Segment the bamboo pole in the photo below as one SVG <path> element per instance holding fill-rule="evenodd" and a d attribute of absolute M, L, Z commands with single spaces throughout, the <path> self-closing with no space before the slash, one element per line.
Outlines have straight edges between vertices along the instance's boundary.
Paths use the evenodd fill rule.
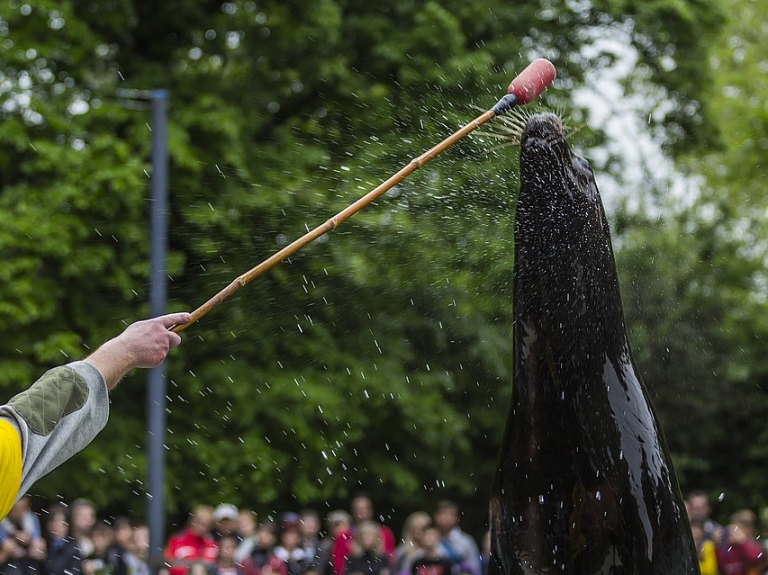
<path fill-rule="evenodd" d="M 545 59 L 536 59 L 513 80 L 506 95 L 499 100 L 494 107 L 485 112 L 438 144 L 413 160 L 399 171 L 367 194 L 328 220 L 277 252 L 247 272 L 238 277 L 204 304 L 192 312 L 190 321 L 170 329 L 177 333 L 182 331 L 201 318 L 244 286 L 279 262 L 288 257 L 304 246 L 337 226 L 379 197 L 414 171 L 493 117 L 506 113 L 515 106 L 529 103 L 554 80 L 556 73 L 553 64 Z"/>
<path fill-rule="evenodd" d="M 278 263 L 327 232 L 332 230 L 396 185 L 406 177 L 489 120 L 497 115 L 495 108 L 485 112 L 445 139 L 410 162 L 381 184 L 322 224 L 297 239 L 234 280 L 227 286 L 191 313 L 191 318 L 189 322 L 170 328 L 177 333 L 183 331 L 246 285 Z"/>

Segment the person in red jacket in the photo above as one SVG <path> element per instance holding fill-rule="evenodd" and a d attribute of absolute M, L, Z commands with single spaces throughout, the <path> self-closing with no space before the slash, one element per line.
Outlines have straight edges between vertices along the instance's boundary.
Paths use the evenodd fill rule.
<path fill-rule="evenodd" d="M 761 547 L 753 537 L 755 526 L 755 514 L 750 510 L 744 509 L 734 513 L 731 517 L 728 527 L 728 537 L 716 550 L 718 568 L 723 575 L 758 575 L 764 560 L 764 555 Z"/>
<path fill-rule="evenodd" d="M 211 569 L 215 564 L 218 553 L 218 548 L 211 534 L 213 523 L 213 511 L 211 507 L 206 505 L 197 505 L 192 511 L 186 528 L 181 532 L 171 537 L 168 542 L 165 552 L 165 558 L 170 567 L 170 575 L 189 575 L 191 567 L 201 565 Z"/>
<path fill-rule="evenodd" d="M 368 521 L 377 521 L 374 515 L 374 510 L 372 501 L 369 495 L 361 492 L 355 495 L 351 501 L 350 507 L 354 526 L 352 531 L 356 531 L 357 527 Z M 381 542 L 384 551 L 391 561 L 393 559 L 396 541 L 393 531 L 386 525 L 379 523 Z"/>
<path fill-rule="evenodd" d="M 366 522 L 373 521 L 375 522 L 373 504 L 369 495 L 361 492 L 355 495 L 351 500 L 350 507 L 353 523 L 349 530 L 342 531 L 335 537 L 331 555 L 331 560 L 334 575 L 345 575 L 347 558 L 351 555 L 358 526 Z M 384 553 L 387 558 L 389 568 L 394 561 L 395 537 L 391 529 L 380 523 L 376 523 L 380 530 L 380 539 Z"/>

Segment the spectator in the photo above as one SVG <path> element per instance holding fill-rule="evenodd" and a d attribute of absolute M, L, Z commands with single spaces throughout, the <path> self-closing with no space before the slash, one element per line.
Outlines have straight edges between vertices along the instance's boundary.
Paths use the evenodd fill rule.
<path fill-rule="evenodd" d="M 115 544 L 115 540 L 113 528 L 103 521 L 95 524 L 91 531 L 91 539 L 93 546 L 93 551 L 82 562 L 82 570 L 84 575 L 127 575 L 127 567 L 123 556 L 119 553 Z"/>
<path fill-rule="evenodd" d="M 715 544 L 706 534 L 704 527 L 704 521 L 700 519 L 690 519 L 692 533 L 699 561 L 700 569 L 700 575 L 718 575 L 718 570 Z"/>
<path fill-rule="evenodd" d="M 300 517 L 294 513 L 285 513 L 281 519 L 280 543 L 274 550 L 273 556 L 277 558 L 278 562 L 268 562 L 271 566 L 273 572 L 279 573 L 285 575 L 303 575 L 309 565 L 303 547 L 301 547 L 301 532 Z"/>
<path fill-rule="evenodd" d="M 432 521 L 430 515 L 423 511 L 416 511 L 408 516 L 405 521 L 403 529 L 401 542 L 395 550 L 394 557 L 395 573 L 399 575 L 410 574 L 413 560 L 423 552 L 421 540 L 425 529 L 431 525 Z"/>
<path fill-rule="evenodd" d="M 45 541 L 42 537 L 38 519 L 30 510 L 28 497 L 24 496 L 13 506 L 7 517 L 0 522 L 0 575 L 36 575 L 40 573 L 46 557 L 46 546 Z"/>
<path fill-rule="evenodd" d="M 47 540 L 47 556 L 44 571 L 45 575 L 81 575 L 82 569 L 81 552 L 74 539 L 69 536 L 69 526 L 66 509 L 62 504 L 56 504 L 49 508 L 46 522 Z"/>
<path fill-rule="evenodd" d="M 130 324 L 121 334 L 105 343 L 84 360 L 50 370 L 27 390 L 12 398 L 8 404 L 0 406 L 0 519 L 6 515 L 15 501 L 31 487 L 33 483 L 71 457 L 87 445 L 106 424 L 109 411 L 108 394 L 131 369 L 139 367 L 154 367 L 161 364 L 169 350 L 180 344 L 181 338 L 167 328 L 190 321 L 190 314 L 178 313 Z"/>
<path fill-rule="evenodd" d="M 149 528 L 144 524 L 136 526 L 133 530 L 132 537 L 125 557 L 129 575 L 151 575 L 148 564 L 149 554 Z"/>
<path fill-rule="evenodd" d="M 346 562 L 347 558 L 351 553 L 354 540 L 352 518 L 349 514 L 345 514 L 349 519 L 348 523 L 337 529 L 331 545 L 330 560 L 332 575 L 344 575 L 346 568 Z"/>
<path fill-rule="evenodd" d="M 131 520 L 127 517 L 123 516 L 117 516 L 114 520 L 112 525 L 114 537 L 114 547 L 123 553 L 130 552 L 133 544 L 134 527 Z"/>
<path fill-rule="evenodd" d="M 237 507 L 231 504 L 226 503 L 220 505 L 215 509 L 213 517 L 215 523 L 213 532 L 213 536 L 216 541 L 225 536 L 232 536 L 236 538 L 238 536 L 237 529 L 237 522 L 239 514 Z"/>
<path fill-rule="evenodd" d="M 345 571 L 346 575 L 389 575 L 390 571 L 389 558 L 385 552 L 381 536 L 382 531 L 380 525 L 372 521 L 364 521 L 358 525 L 351 554 L 347 557 Z"/>
<path fill-rule="evenodd" d="M 257 544 L 250 556 L 244 559 L 243 566 L 246 575 L 260 575 L 268 561 L 274 555 L 274 551 L 277 541 L 276 529 L 275 521 L 267 520 L 260 523 L 256 531 Z"/>
<path fill-rule="evenodd" d="M 351 529 L 346 533 L 341 533 L 334 541 L 332 552 L 332 563 L 335 575 L 345 575 L 346 561 L 352 551 L 354 540 L 358 526 L 365 522 L 374 521 L 374 511 L 371 498 L 366 493 L 359 493 L 352 498 L 350 505 L 352 524 Z M 392 530 L 381 524 L 377 523 L 381 532 L 380 537 L 384 551 L 390 562 L 393 560 L 395 544 L 395 539 Z"/>
<path fill-rule="evenodd" d="M 314 561 L 309 567 L 308 571 L 313 575 L 333 575 L 334 571 L 332 557 L 332 552 L 335 540 L 345 534 L 351 537 L 351 517 L 345 510 L 336 510 L 329 513 L 326 519 L 327 535 L 320 541 L 318 550 Z"/>
<path fill-rule="evenodd" d="M 441 533 L 437 528 L 432 526 L 425 528 L 421 539 L 422 543 L 422 549 L 419 557 L 415 558 L 411 566 L 410 575 L 452 575 L 453 571 L 453 566 L 452 562 L 440 554 Z"/>
<path fill-rule="evenodd" d="M 758 543 L 753 539 L 756 519 L 754 514 L 751 510 L 746 509 L 735 512 L 731 517 L 727 527 L 728 535 L 726 540 L 722 546 L 717 546 L 716 551 L 718 567 L 722 575 L 759 575 L 763 557 L 762 549 Z"/>
<path fill-rule="evenodd" d="M 458 575 L 463 571 L 473 575 L 480 575 L 481 572 L 479 550 L 476 543 L 472 537 L 462 531 L 459 526 L 459 511 L 457 505 L 450 501 L 444 500 L 438 503 L 434 515 L 434 523 L 441 535 L 440 548 L 441 555 L 445 556 L 452 563 L 454 575 Z"/>
<path fill-rule="evenodd" d="M 219 539 L 218 546 L 218 553 L 213 575 L 243 575 L 243 568 L 237 564 L 235 560 L 235 554 L 238 544 L 237 538 L 232 535 L 224 535 Z"/>
<path fill-rule="evenodd" d="M 353 520 L 353 533 L 361 523 L 369 521 L 375 521 L 373 504 L 369 495 L 365 493 L 358 493 L 351 501 L 351 512 Z M 390 558 L 393 557 L 395 546 L 395 539 L 394 534 L 390 528 L 380 523 L 379 523 L 381 531 L 381 539 L 384 551 Z"/>
<path fill-rule="evenodd" d="M 241 565 L 247 557 L 251 555 L 257 545 L 258 541 L 256 533 L 256 515 L 253 511 L 246 509 L 241 509 L 238 514 L 237 529 L 240 539 L 235 555 L 235 561 Z"/>
<path fill-rule="evenodd" d="M 300 514 L 300 528 L 301 540 L 300 544 L 303 549 L 308 565 L 313 565 L 317 563 L 320 542 L 319 538 L 320 524 L 318 513 L 312 509 L 303 509 Z"/>
<path fill-rule="evenodd" d="M 713 541 L 719 546 L 727 536 L 727 530 L 720 525 L 714 522 L 711 518 L 711 507 L 708 495 L 705 491 L 699 490 L 693 490 L 689 495 L 685 502 L 687 514 L 690 520 L 696 520 L 702 522 L 705 537 Z"/>
<path fill-rule="evenodd" d="M 211 507 L 206 505 L 198 505 L 192 510 L 186 528 L 181 532 L 171 537 L 165 551 L 166 560 L 171 566 L 170 575 L 192 575 L 189 568 L 199 563 L 208 568 L 212 567 L 216 560 L 218 552 L 216 544 L 210 533 L 213 525 L 213 511 Z"/>
<path fill-rule="evenodd" d="M 25 495 L 18 500 L 14 505 L 7 518 L 0 521 L 0 527 L 4 528 L 7 532 L 15 532 L 22 531 L 26 533 L 33 539 L 42 538 L 42 533 L 40 523 L 37 516 L 31 511 L 30 506 L 29 497 Z"/>
<path fill-rule="evenodd" d="M 93 544 L 91 532 L 96 522 L 96 509 L 94 504 L 85 498 L 78 498 L 70 506 L 70 534 L 75 540 L 84 557 L 90 556 L 93 551 Z"/>

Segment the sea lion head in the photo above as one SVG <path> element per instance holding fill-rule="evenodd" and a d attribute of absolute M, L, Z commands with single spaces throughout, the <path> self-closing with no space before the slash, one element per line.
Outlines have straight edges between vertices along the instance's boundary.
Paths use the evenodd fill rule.
<path fill-rule="evenodd" d="M 540 206 L 549 205 L 550 209 L 559 208 L 573 217 L 583 216 L 589 220 L 584 222 L 592 232 L 602 230 L 601 240 L 609 239 L 610 232 L 604 212 L 592 169 L 587 160 L 573 153 L 568 144 L 562 122 L 557 115 L 550 113 L 533 115 L 526 123 L 521 136 L 520 168 L 521 172 L 521 195 L 533 197 L 521 197 L 518 202 L 524 206 L 530 203 Z"/>
<path fill-rule="evenodd" d="M 573 349 L 587 337 L 596 345 L 595 337 L 607 344 L 624 345 L 624 326 L 609 228 L 592 169 L 585 159 L 573 153 L 567 141 L 562 122 L 555 114 L 547 113 L 530 116 L 522 132 L 520 158 L 520 186 L 515 225 L 515 296 L 516 318 L 525 322 L 527 331 L 534 330 L 550 339 L 550 350 L 561 359 L 568 357 L 575 361 L 583 361 L 591 356 L 585 350 Z"/>

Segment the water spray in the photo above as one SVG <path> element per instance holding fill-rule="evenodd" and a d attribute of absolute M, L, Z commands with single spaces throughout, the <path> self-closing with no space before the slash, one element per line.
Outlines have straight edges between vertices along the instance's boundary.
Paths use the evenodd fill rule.
<path fill-rule="evenodd" d="M 505 114 L 516 106 L 529 103 L 549 86 L 556 76 L 555 66 L 546 59 L 536 59 L 509 84 L 508 93 L 499 100 L 496 105 L 412 161 L 395 174 L 368 193 L 325 222 L 294 241 L 234 280 L 226 287 L 201 306 L 192 312 L 190 322 L 172 327 L 171 331 L 178 333 L 190 326 L 241 288 L 249 283 L 279 262 L 287 258 L 309 243 L 336 227 L 389 190 L 414 171 L 492 118 Z"/>

